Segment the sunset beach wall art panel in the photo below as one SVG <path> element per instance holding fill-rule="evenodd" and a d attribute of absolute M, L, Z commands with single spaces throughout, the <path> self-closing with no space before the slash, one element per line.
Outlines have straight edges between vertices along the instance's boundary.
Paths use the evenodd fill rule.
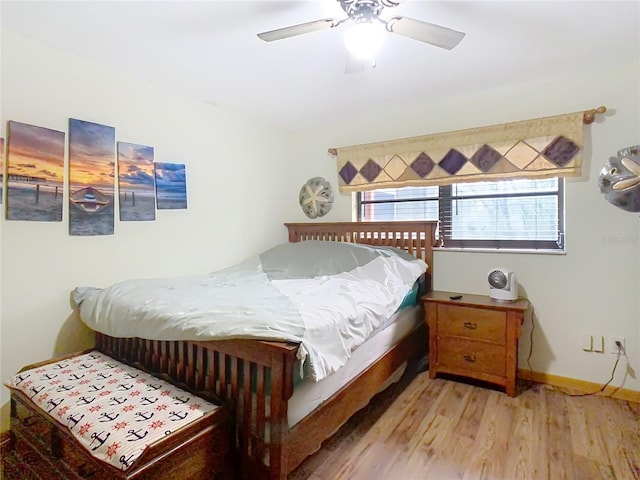
<path fill-rule="evenodd" d="M 155 220 L 155 203 L 154 158 L 154 151 L 153 147 L 123 142 L 117 142 L 118 164 L 119 210 L 119 217 L 121 221 L 142 221 Z"/>
<path fill-rule="evenodd" d="M 36 221 L 62 221 L 63 202 L 65 133 L 54 130 L 13 121 L 8 121 L 7 148 L 7 192 L 6 219 L 11 220 Z"/>
<path fill-rule="evenodd" d="M 0 138 L 0 203 L 3 203 L 4 191 L 4 138 Z"/>
<path fill-rule="evenodd" d="M 114 233 L 115 158 L 115 128 L 90 122 L 70 118 L 69 131 L 69 174 L 70 234 L 80 236 L 103 235 L 109 235 Z"/>
<path fill-rule="evenodd" d="M 186 168 L 184 164 L 164 163 L 155 163 L 155 175 L 156 187 L 157 209 L 187 209 L 186 175 Z"/>

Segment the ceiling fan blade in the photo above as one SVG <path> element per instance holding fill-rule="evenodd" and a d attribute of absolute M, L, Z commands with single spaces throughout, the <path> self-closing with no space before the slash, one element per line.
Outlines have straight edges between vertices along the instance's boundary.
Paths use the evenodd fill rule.
<path fill-rule="evenodd" d="M 450 50 L 459 44 L 464 37 L 465 33 L 434 24 L 406 17 L 393 17 L 387 21 L 386 26 L 388 31 L 419 41 Z"/>
<path fill-rule="evenodd" d="M 340 23 L 330 18 L 305 23 L 282 28 L 270 31 L 259 33 L 258 37 L 264 41 L 269 42 L 282 39 L 313 32 L 337 26 Z"/>

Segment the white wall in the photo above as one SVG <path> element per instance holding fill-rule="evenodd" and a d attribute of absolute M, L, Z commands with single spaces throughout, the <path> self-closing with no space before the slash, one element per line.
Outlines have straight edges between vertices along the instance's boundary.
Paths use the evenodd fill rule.
<path fill-rule="evenodd" d="M 640 392 L 640 307 L 637 296 L 640 289 L 639 216 L 617 209 L 605 201 L 597 185 L 599 172 L 606 160 L 621 148 L 640 144 L 640 71 L 637 45 L 628 65 L 617 71 L 579 71 L 575 76 L 501 87 L 489 91 L 469 92 L 427 103 L 418 99 L 410 106 L 403 105 L 382 111 L 371 110 L 347 121 L 337 118 L 329 125 L 319 125 L 297 138 L 298 150 L 309 157 L 310 173 L 324 176 L 337 186 L 336 160 L 327 154 L 327 148 L 345 146 L 508 122 L 585 110 L 605 104 L 610 111 L 590 126 L 585 127 L 586 140 L 583 177 L 566 182 L 566 215 L 567 255 L 472 253 L 444 251 L 435 253 L 434 284 L 435 289 L 487 294 L 486 275 L 490 267 L 507 266 L 516 270 L 520 284 L 535 307 L 535 324 L 531 365 L 533 371 L 601 383 L 608 381 L 615 359 L 615 355 L 582 352 L 580 342 L 581 332 L 626 336 L 628 358 L 622 361 L 617 369 L 614 384 Z M 330 221 L 351 220 L 352 200 L 350 195 L 337 195 L 333 211 L 324 219 Z M 526 361 L 529 352 L 531 323 L 523 328 L 520 344 L 519 368 L 528 368 Z"/>
<path fill-rule="evenodd" d="M 119 222 L 116 212 L 115 236 L 74 237 L 68 236 L 68 209 L 65 201 L 63 222 L 20 222 L 1 219 L 1 371 L 3 381 L 24 365 L 90 346 L 92 338 L 73 314 L 68 295 L 78 285 L 101 286 L 126 278 L 177 275 L 210 271 L 226 266 L 287 238 L 284 223 L 298 213 L 297 197 L 300 186 L 306 178 L 290 169 L 292 158 L 289 137 L 282 132 L 249 121 L 211 105 L 187 100 L 76 56 L 51 48 L 9 31 L 2 30 L 0 137 L 6 137 L 6 122 L 12 120 L 68 132 L 68 120 L 70 116 L 116 127 L 116 139 L 154 146 L 156 161 L 184 163 L 187 169 L 188 210 L 159 210 L 155 222 Z M 2 405 L 8 400 L 8 390 L 2 387 Z"/>

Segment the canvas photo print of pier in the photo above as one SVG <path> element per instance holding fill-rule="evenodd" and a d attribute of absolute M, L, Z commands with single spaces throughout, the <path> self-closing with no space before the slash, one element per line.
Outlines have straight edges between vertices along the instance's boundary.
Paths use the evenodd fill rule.
<path fill-rule="evenodd" d="M 3 201 L 4 195 L 4 189 L 3 191 L 4 185 L 4 138 L 0 138 L 0 203 L 4 202 Z"/>
<path fill-rule="evenodd" d="M 184 164 L 164 163 L 155 163 L 155 176 L 157 204 L 157 209 L 187 209 L 186 175 L 186 168 Z"/>
<path fill-rule="evenodd" d="M 7 220 L 41 221 L 62 221 L 63 202 L 65 133 L 47 128 L 35 126 L 13 121 L 8 121 L 7 152 L 7 195 L 6 216 Z"/>
<path fill-rule="evenodd" d="M 69 133 L 69 179 L 70 191 L 69 198 L 70 234 L 79 236 L 102 235 L 114 234 L 115 155 L 115 128 L 90 122 L 70 118 Z"/>
<path fill-rule="evenodd" d="M 153 147 L 146 146 L 123 142 L 117 142 L 118 164 L 119 208 L 120 221 L 144 221 L 155 220 L 155 205 L 154 156 L 154 151 Z"/>

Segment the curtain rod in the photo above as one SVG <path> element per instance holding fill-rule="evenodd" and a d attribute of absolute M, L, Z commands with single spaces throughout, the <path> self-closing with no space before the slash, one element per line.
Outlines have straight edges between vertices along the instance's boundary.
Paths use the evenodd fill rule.
<path fill-rule="evenodd" d="M 596 114 L 604 114 L 607 110 L 607 106 L 599 106 L 599 107 L 584 111 L 583 114 L 583 124 L 588 125 L 594 122 Z M 337 155 L 337 148 L 333 147 L 328 149 L 328 154 L 335 156 Z"/>

